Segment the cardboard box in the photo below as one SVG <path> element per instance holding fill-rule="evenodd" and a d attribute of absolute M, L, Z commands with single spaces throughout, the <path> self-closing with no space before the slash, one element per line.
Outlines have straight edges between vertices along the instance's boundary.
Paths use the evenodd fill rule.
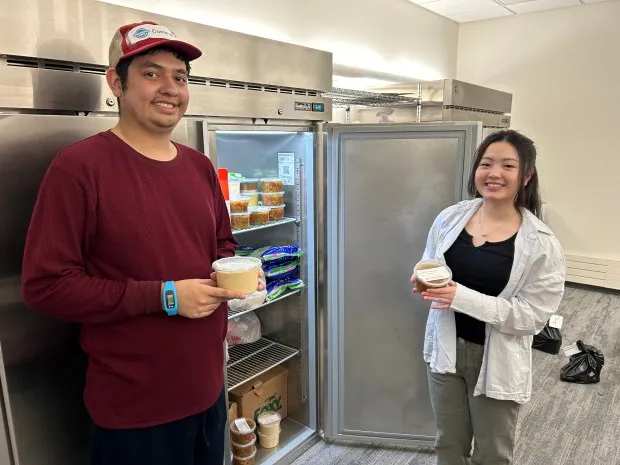
<path fill-rule="evenodd" d="M 251 418 L 256 420 L 260 413 L 274 411 L 280 414 L 283 420 L 287 415 L 287 408 L 288 370 L 281 366 L 277 366 L 256 378 L 232 390 L 229 395 L 232 401 L 237 402 L 239 417 Z"/>
<path fill-rule="evenodd" d="M 236 402 L 230 402 L 229 404 L 228 417 L 229 423 L 233 423 L 231 422 L 238 418 L 238 407 Z"/>

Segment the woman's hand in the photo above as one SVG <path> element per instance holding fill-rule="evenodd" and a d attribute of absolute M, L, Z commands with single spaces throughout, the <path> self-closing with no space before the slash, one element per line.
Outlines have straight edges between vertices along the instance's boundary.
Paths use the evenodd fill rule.
<path fill-rule="evenodd" d="M 456 293 L 457 285 L 454 281 L 450 281 L 446 287 L 438 288 L 429 288 L 425 291 L 420 294 L 424 299 L 430 301 L 435 302 L 435 305 L 431 306 L 432 309 L 449 309 L 451 306 Z"/>

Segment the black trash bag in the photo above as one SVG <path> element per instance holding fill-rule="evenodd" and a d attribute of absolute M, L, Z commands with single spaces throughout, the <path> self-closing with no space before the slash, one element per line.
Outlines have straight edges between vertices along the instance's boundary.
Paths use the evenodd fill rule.
<path fill-rule="evenodd" d="M 561 369 L 560 379 L 563 381 L 582 384 L 587 384 L 598 383 L 600 380 L 600 375 L 604 362 L 604 356 L 602 352 L 595 347 L 585 344 L 580 339 L 577 343 L 580 352 L 571 356 L 568 363 Z"/>
<path fill-rule="evenodd" d="M 548 321 L 544 328 L 537 334 L 533 338 L 532 348 L 551 354 L 558 354 L 562 345 L 562 335 L 559 329 L 549 326 Z"/>

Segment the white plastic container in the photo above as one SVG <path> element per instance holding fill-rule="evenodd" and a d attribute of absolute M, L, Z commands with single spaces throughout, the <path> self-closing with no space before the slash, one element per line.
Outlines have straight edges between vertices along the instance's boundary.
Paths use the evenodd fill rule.
<path fill-rule="evenodd" d="M 422 260 L 414 266 L 414 275 L 416 279 L 416 290 L 419 292 L 423 292 L 430 288 L 436 288 L 445 287 L 452 279 L 452 272 L 448 266 L 436 260 Z"/>
<path fill-rule="evenodd" d="M 247 294 L 254 293 L 257 289 L 259 277 L 259 270 L 262 264 L 261 260 L 253 257 L 230 257 L 215 261 L 212 265 L 213 269 L 216 273 L 218 287 Z"/>

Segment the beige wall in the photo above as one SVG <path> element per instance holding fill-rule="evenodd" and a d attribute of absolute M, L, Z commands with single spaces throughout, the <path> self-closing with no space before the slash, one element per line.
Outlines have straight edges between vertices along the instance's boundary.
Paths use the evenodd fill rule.
<path fill-rule="evenodd" d="M 539 149 L 539 167 L 549 223 L 561 241 L 567 253 L 620 259 L 620 1 L 611 1 L 578 7 L 461 25 L 459 35 L 457 78 L 513 93 L 513 126 L 534 139 Z"/>

